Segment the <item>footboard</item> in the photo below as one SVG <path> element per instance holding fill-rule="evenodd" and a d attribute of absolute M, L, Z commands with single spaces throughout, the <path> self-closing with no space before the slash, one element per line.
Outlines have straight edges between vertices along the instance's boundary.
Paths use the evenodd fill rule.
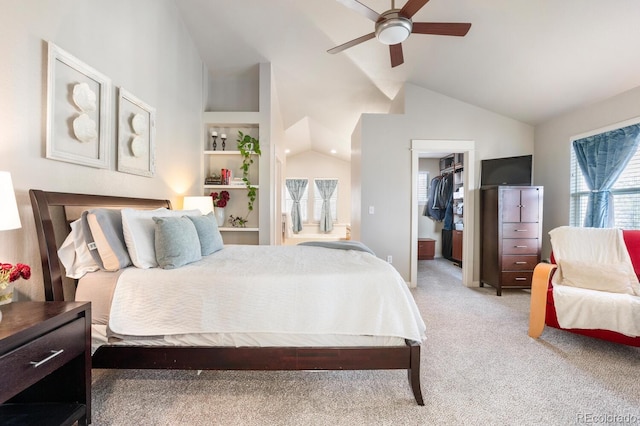
<path fill-rule="evenodd" d="M 409 382 L 417 405 L 424 405 L 420 382 L 420 343 L 407 341 L 407 346 L 379 347 L 218 347 L 132 346 L 106 345 L 99 347 L 93 355 L 92 364 L 94 368 L 140 369 L 249 370 L 370 370 L 407 369 Z"/>

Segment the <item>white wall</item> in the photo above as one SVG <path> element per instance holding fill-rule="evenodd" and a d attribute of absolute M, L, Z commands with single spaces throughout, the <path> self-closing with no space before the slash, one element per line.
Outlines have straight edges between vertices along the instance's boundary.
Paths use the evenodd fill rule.
<path fill-rule="evenodd" d="M 352 196 L 359 201 L 359 208 L 362 212 L 361 223 L 352 222 L 354 239 L 359 239 L 367 245 L 381 258 L 385 259 L 389 255 L 393 255 L 393 264 L 407 282 L 410 278 L 411 220 L 411 139 L 440 140 L 474 140 L 476 145 L 475 162 L 486 158 L 533 154 L 533 127 L 529 125 L 411 84 L 406 84 L 404 89 L 405 115 L 363 114 L 352 136 L 352 148 L 359 150 L 359 155 L 351 157 L 354 170 L 361 170 L 361 183 L 358 187 L 353 179 Z M 474 281 L 479 281 L 479 247 L 478 204 L 473 212 L 475 224 L 473 270 Z M 479 188 L 480 164 L 475 167 L 475 186 Z M 369 206 L 375 206 L 375 215 L 367 214 Z"/>
<path fill-rule="evenodd" d="M 543 258 L 547 258 L 550 254 L 550 245 L 548 231 L 556 227 L 569 224 L 570 195 L 570 137 L 640 116 L 640 87 L 639 87 L 598 103 L 583 107 L 555 118 L 535 127 L 534 180 L 535 185 L 543 185 L 544 189 Z"/>
<path fill-rule="evenodd" d="M 443 226 L 443 222 L 438 222 L 428 217 L 423 215 L 424 211 L 425 205 L 418 205 L 418 238 L 430 238 L 435 240 L 435 257 L 442 257 L 442 238 L 441 233 Z M 419 161 L 419 170 L 429 172 L 429 181 L 440 174 L 439 159 L 437 158 L 421 158 Z"/>
<path fill-rule="evenodd" d="M 312 219 L 314 186 L 313 179 L 318 178 L 338 178 L 337 223 L 349 223 L 351 216 L 351 170 L 350 163 L 331 156 L 312 151 L 307 152 L 292 156 L 287 157 L 285 178 L 309 178 L 309 200 L 308 207 L 309 217 Z"/>
<path fill-rule="evenodd" d="M 0 20 L 3 35 L 0 39 L 0 50 L 3 54 L 0 64 L 0 169 L 11 172 L 18 198 L 22 229 L 2 232 L 0 243 L 0 262 L 27 262 L 33 269 L 32 279 L 17 286 L 20 298 L 43 298 L 41 271 L 34 225 L 28 194 L 30 188 L 59 191 L 160 198 L 170 198 L 176 207 L 182 207 L 182 195 L 199 193 L 200 179 L 199 175 L 203 81 L 203 65 L 192 39 L 183 24 L 172 0 L 10 0 L 2 2 Z M 46 85 L 46 43 L 47 39 L 113 80 L 112 99 L 116 101 L 116 86 L 122 86 L 157 110 L 156 133 L 156 178 L 147 178 L 115 171 L 116 139 L 115 117 L 116 103 L 111 104 L 111 170 L 102 170 L 53 160 L 45 159 Z"/>

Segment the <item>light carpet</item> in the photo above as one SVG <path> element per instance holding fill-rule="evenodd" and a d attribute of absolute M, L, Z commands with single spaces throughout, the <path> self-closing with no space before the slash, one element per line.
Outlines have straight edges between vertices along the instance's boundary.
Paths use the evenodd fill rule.
<path fill-rule="evenodd" d="M 421 378 L 425 407 L 416 405 L 404 370 L 382 371 L 277 372 L 205 371 L 198 375 L 196 371 L 120 370 L 93 370 L 93 425 L 96 425 L 377 425 L 476 425 L 480 424 L 555 425 L 599 423 L 615 424 L 640 423 L 640 349 L 623 346 L 547 328 L 538 341 L 527 337 L 529 292 L 521 290 L 504 291 L 499 298 L 493 288 L 465 288 L 460 282 L 461 270 L 445 260 L 419 261 L 419 284 L 413 293 L 427 326 L 427 340 L 422 347 Z"/>

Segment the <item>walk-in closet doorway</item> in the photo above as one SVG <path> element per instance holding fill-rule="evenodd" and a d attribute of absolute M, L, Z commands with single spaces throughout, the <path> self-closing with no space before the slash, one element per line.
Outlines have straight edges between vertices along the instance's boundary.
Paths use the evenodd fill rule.
<path fill-rule="evenodd" d="M 412 175 L 411 228 L 411 244 L 410 287 L 417 287 L 418 253 L 418 191 L 417 187 L 420 158 L 435 153 L 462 153 L 464 157 L 464 198 L 465 214 L 463 220 L 464 231 L 463 236 L 463 259 L 467 259 L 462 264 L 462 284 L 468 287 L 473 286 L 473 262 L 475 200 L 473 196 L 475 187 L 475 141 L 467 140 L 412 140 L 412 158 L 411 171 Z"/>

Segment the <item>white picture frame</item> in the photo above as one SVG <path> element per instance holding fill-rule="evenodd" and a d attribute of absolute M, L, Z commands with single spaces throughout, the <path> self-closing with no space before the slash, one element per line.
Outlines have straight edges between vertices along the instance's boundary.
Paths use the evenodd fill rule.
<path fill-rule="evenodd" d="M 156 110 L 122 87 L 118 87 L 118 156 L 117 171 L 149 177 L 155 176 L 155 130 Z"/>
<path fill-rule="evenodd" d="M 81 61 L 52 42 L 48 42 L 47 95 L 46 158 L 98 168 L 106 169 L 110 168 L 111 137 L 111 80 L 103 74 Z"/>

